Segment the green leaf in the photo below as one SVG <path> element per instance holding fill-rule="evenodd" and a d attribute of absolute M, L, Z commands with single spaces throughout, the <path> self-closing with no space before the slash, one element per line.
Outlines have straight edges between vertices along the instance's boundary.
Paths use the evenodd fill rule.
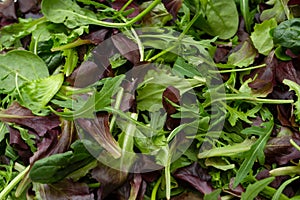
<path fill-rule="evenodd" d="M 290 80 L 286 79 L 285 80 L 284 78 L 283 83 L 289 86 L 291 91 L 292 90 L 295 91 L 296 95 L 297 95 L 298 99 L 295 103 L 294 101 L 295 110 L 293 112 L 294 116 L 295 115 L 297 123 L 298 122 L 300 122 L 300 86 L 296 83 Z"/>
<path fill-rule="evenodd" d="M 246 40 L 240 45 L 242 45 L 240 49 L 237 51 L 229 55 L 227 64 L 236 66 L 241 67 L 246 67 L 252 64 L 253 63 L 257 53 L 256 49 L 253 46 L 250 41 Z"/>
<path fill-rule="evenodd" d="M 190 90 L 194 88 L 205 84 L 205 78 L 199 79 L 186 79 L 178 77 L 168 73 L 166 70 L 159 70 L 157 71 L 153 70 L 149 70 L 147 74 L 144 78 L 144 82 L 139 85 L 137 91 L 138 94 L 137 99 L 137 105 L 139 110 L 149 110 L 154 111 L 153 109 L 157 110 L 162 107 L 162 96 L 163 92 L 168 86 L 172 86 L 176 88 L 180 91 L 180 95 L 181 95 Z M 157 107 L 152 106 L 156 104 L 161 106 Z"/>
<path fill-rule="evenodd" d="M 68 151 L 64 153 L 56 154 L 41 159 L 36 161 L 33 165 L 30 171 L 29 175 L 32 181 L 42 183 L 52 183 L 57 182 L 61 180 L 73 172 L 85 166 L 94 161 L 94 159 L 86 149 L 84 145 L 86 145 L 79 140 L 77 140 L 71 145 L 72 151 Z"/>
<path fill-rule="evenodd" d="M 91 11 L 81 7 L 73 1 L 71 0 L 43 0 L 41 5 L 42 7 L 42 12 L 47 19 L 54 23 L 63 23 L 69 28 L 74 28 L 78 26 L 86 25 L 91 24 L 97 24 L 97 18 L 95 14 Z"/>
<path fill-rule="evenodd" d="M 253 200 L 263 189 L 275 179 L 275 177 L 270 177 L 258 181 L 253 184 L 251 184 L 247 187 L 246 192 L 242 193 L 241 200 Z"/>
<path fill-rule="evenodd" d="M 280 196 L 283 191 L 287 185 L 300 178 L 299 177 L 299 176 L 292 178 L 288 180 L 287 180 L 283 183 L 281 185 L 277 190 L 273 197 L 272 196 L 272 200 L 280 200 Z"/>
<path fill-rule="evenodd" d="M 4 47 L 6 48 L 14 46 L 15 47 L 22 46 L 20 42 L 20 39 L 28 35 L 34 31 L 37 27 L 38 25 L 43 23 L 46 22 L 46 18 L 42 17 L 43 18 L 32 20 L 34 19 L 24 19 L 20 18 L 18 23 L 13 24 L 8 26 L 4 26 L 0 31 L 0 49 Z"/>
<path fill-rule="evenodd" d="M 205 165 L 207 166 L 211 166 L 218 169 L 225 171 L 230 170 L 228 169 L 233 169 L 235 168 L 235 164 L 229 164 L 224 160 L 221 158 L 209 158 L 205 160 Z"/>
<path fill-rule="evenodd" d="M 288 18 L 291 17 L 290 14 L 288 6 L 287 7 L 288 0 L 270 0 L 265 3 L 274 7 L 265 10 L 261 13 L 260 17 L 260 20 L 263 21 L 268 20 L 274 18 L 275 18 L 277 22 L 281 22 L 285 20 L 287 16 Z"/>
<path fill-rule="evenodd" d="M 206 19 L 204 23 L 206 23 L 208 27 L 207 28 L 203 28 L 203 30 L 209 34 L 214 36 L 218 36 L 221 39 L 228 39 L 235 35 L 238 28 L 239 21 L 237 8 L 234 0 L 221 1 L 217 0 L 212 0 L 208 1 L 207 5 L 204 9 L 204 11 Z M 197 26 L 201 28 L 202 24 L 203 25 L 203 20 L 198 20 L 197 22 Z"/>
<path fill-rule="evenodd" d="M 56 75 L 50 76 L 46 78 L 31 81 L 26 83 L 20 87 L 20 94 L 19 98 L 20 104 L 30 109 L 33 113 L 38 114 L 49 102 L 59 90 L 63 84 L 64 78 L 63 74 L 58 74 Z"/>
<path fill-rule="evenodd" d="M 277 25 L 277 23 L 275 19 L 273 18 L 269 20 L 266 20 L 260 24 L 256 24 L 254 27 L 254 33 L 253 31 L 250 37 L 251 37 L 253 44 L 258 51 L 260 53 L 266 56 L 268 55 L 273 48 L 274 44 L 273 43 L 273 39 L 270 34 L 270 30 L 276 27 Z"/>
<path fill-rule="evenodd" d="M 217 189 L 212 192 L 208 194 L 205 194 L 203 200 L 218 200 L 220 195 L 222 191 L 221 189 Z"/>
<path fill-rule="evenodd" d="M 12 91 L 17 86 L 21 86 L 25 82 L 42 78 L 48 77 L 49 75 L 47 67 L 42 59 L 36 55 L 28 51 L 18 50 L 8 52 L 8 53 L 0 56 L 0 91 L 4 93 L 8 93 Z"/>
<path fill-rule="evenodd" d="M 121 83 L 125 77 L 125 75 L 120 75 L 115 77 L 103 79 L 102 81 L 104 81 L 102 89 L 98 92 L 94 92 L 88 99 L 87 101 L 79 101 L 85 103 L 80 108 L 72 111 L 61 112 L 57 112 L 53 110 L 52 111 L 56 113 L 58 115 L 67 118 L 94 118 L 94 112 L 96 112 L 102 110 L 106 107 L 111 107 L 113 102 L 113 98 L 112 100 L 113 95 L 117 92 L 119 87 Z M 76 103 L 73 108 L 77 108 L 80 106 Z"/>
<path fill-rule="evenodd" d="M 245 129 L 241 132 L 243 133 L 254 132 L 258 135 L 260 135 L 259 139 L 251 146 L 250 150 L 246 153 L 245 158 L 237 173 L 236 177 L 234 181 L 234 187 L 235 187 L 245 178 L 252 168 L 252 167 L 254 163 L 258 158 L 260 164 L 264 164 L 264 148 L 268 140 L 273 129 L 274 124 L 273 120 L 268 121 L 270 122 L 263 122 L 260 127 L 253 126 Z"/>
<path fill-rule="evenodd" d="M 68 50 L 64 50 L 63 56 L 67 57 L 64 59 L 66 59 L 63 71 L 64 73 L 67 77 L 71 75 L 71 74 L 74 70 L 77 65 L 78 59 L 78 55 L 76 50 L 72 49 L 66 49 Z"/>
<path fill-rule="evenodd" d="M 300 50 L 300 42 L 298 38 L 300 33 L 300 19 L 298 18 L 293 18 L 295 19 L 288 20 L 281 23 L 274 29 L 273 33 L 274 43 L 293 50 L 298 51 Z"/>
<path fill-rule="evenodd" d="M 0 142 L 2 142 L 2 141 L 5 137 L 6 134 L 9 133 L 6 126 L 3 122 L 0 122 Z"/>
<path fill-rule="evenodd" d="M 38 149 L 37 148 L 35 145 L 35 139 L 36 139 L 35 135 L 29 133 L 28 130 L 16 125 L 12 125 L 12 127 L 18 130 L 19 130 L 22 140 L 30 147 L 31 152 L 35 153 L 34 152 Z"/>
<path fill-rule="evenodd" d="M 245 139 L 242 143 L 238 143 L 231 145 L 226 145 L 228 146 L 214 148 L 200 153 L 199 152 L 198 157 L 199 159 L 206 158 L 222 156 L 236 156 L 242 153 L 250 150 L 252 146 L 255 142 L 255 140 Z"/>

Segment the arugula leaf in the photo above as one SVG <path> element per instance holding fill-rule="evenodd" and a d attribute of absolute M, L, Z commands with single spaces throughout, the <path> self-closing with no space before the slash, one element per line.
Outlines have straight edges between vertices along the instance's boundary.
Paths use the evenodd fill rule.
<path fill-rule="evenodd" d="M 63 83 L 64 79 L 64 78 L 63 74 L 59 74 L 51 76 L 45 78 L 32 81 L 26 83 L 20 87 L 20 94 L 19 98 L 20 104 L 28 108 L 35 114 L 39 114 L 40 111 L 45 108 L 45 107 L 48 103 L 59 90 Z"/>
<path fill-rule="evenodd" d="M 242 200 L 253 200 L 262 190 L 274 180 L 275 180 L 275 177 L 270 177 L 258 181 L 253 184 L 251 184 L 247 187 L 246 192 L 242 194 L 241 199 Z"/>
<path fill-rule="evenodd" d="M 243 130 L 242 131 L 243 134 L 254 134 L 259 136 L 259 138 L 251 147 L 249 151 L 245 154 L 245 158 L 237 173 L 236 177 L 234 181 L 234 187 L 236 187 L 247 175 L 250 172 L 253 165 L 256 159 L 258 159 L 260 164 L 264 164 L 264 148 L 268 140 L 273 129 L 274 124 L 273 120 L 271 120 L 267 122 L 263 122 L 260 126 L 261 127 L 254 126 L 247 128 Z"/>
<path fill-rule="evenodd" d="M 101 81 L 104 81 L 103 86 L 99 92 L 95 92 L 86 100 L 88 101 L 80 101 L 84 103 L 80 108 L 72 111 L 58 112 L 52 109 L 53 112 L 58 115 L 67 118 L 71 119 L 82 118 L 94 118 L 94 112 L 96 112 L 102 110 L 106 107 L 112 105 L 113 101 L 112 97 L 117 91 L 121 83 L 125 77 L 125 75 L 121 75 L 111 78 L 106 78 Z M 75 104 L 74 107 L 79 108 L 78 104 Z"/>
<path fill-rule="evenodd" d="M 298 177 L 300 176 L 297 176 L 295 177 L 285 181 L 277 190 L 273 197 L 272 196 L 272 200 L 280 200 L 280 196 L 283 191 L 287 185 L 300 178 Z"/>
<path fill-rule="evenodd" d="M 12 91 L 15 87 L 19 87 L 25 82 L 42 78 L 48 77 L 49 75 L 47 67 L 42 59 L 36 55 L 28 51 L 18 50 L 8 52 L 8 53 L 0 56 L 0 91 L 3 93 L 8 93 Z"/>
<path fill-rule="evenodd" d="M 290 80 L 286 79 L 285 80 L 284 78 L 283 83 L 289 86 L 291 91 L 292 90 L 295 91 L 296 94 L 298 98 L 298 100 L 294 103 L 295 109 L 293 113 L 295 115 L 297 123 L 298 122 L 300 122 L 300 86 L 296 83 Z"/>
<path fill-rule="evenodd" d="M 275 19 L 273 17 L 272 19 L 263 21 L 261 24 L 256 24 L 254 27 L 254 33 L 253 31 L 250 37 L 251 37 L 253 44 L 258 51 L 260 53 L 267 56 L 271 51 L 273 49 L 274 43 L 273 45 L 273 40 L 270 34 L 271 29 L 275 28 L 277 25 L 277 23 Z"/>

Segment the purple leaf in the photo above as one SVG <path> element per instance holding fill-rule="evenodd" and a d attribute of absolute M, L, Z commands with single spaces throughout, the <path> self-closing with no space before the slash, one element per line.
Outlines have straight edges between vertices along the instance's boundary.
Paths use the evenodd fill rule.
<path fill-rule="evenodd" d="M 178 126 L 179 126 L 180 122 L 180 119 L 172 118 L 171 115 L 176 113 L 177 111 L 175 107 L 171 104 L 171 102 L 178 105 L 180 104 L 180 93 L 178 89 L 172 86 L 168 86 L 163 93 L 162 102 L 163 106 L 167 113 L 166 127 L 168 130 L 172 130 Z"/>
<path fill-rule="evenodd" d="M 164 0 L 162 1 L 164 5 L 167 10 L 173 17 L 173 19 L 176 19 L 177 17 L 178 12 L 182 5 L 182 0 Z"/>
<path fill-rule="evenodd" d="M 23 126 L 23 127 L 33 131 L 39 136 L 43 136 L 47 133 L 46 132 L 60 125 L 60 121 L 58 116 L 54 115 L 44 116 L 34 116 L 30 110 L 22 106 L 15 102 L 9 107 L 9 108 L 4 111 L 4 114 L 14 115 L 19 116 L 25 118 L 1 118 L 0 120 L 4 122 L 14 123 Z"/>
<path fill-rule="evenodd" d="M 37 0 L 18 0 L 19 6 L 20 11 L 23 13 L 27 13 L 29 11 L 33 9 L 36 9 L 37 6 L 36 6 L 38 2 Z"/>
<path fill-rule="evenodd" d="M 203 194 L 208 194 L 212 192 L 214 190 L 213 189 L 210 182 L 211 178 L 207 171 L 200 167 L 200 165 L 196 162 L 191 165 L 183 168 L 177 169 L 173 175 L 176 178 L 180 180 L 182 180 L 188 183 L 196 189 Z"/>
<path fill-rule="evenodd" d="M 84 183 L 74 182 L 71 181 L 66 179 L 67 180 L 62 181 L 58 183 L 49 185 L 50 184 L 39 184 L 38 187 L 38 191 L 40 195 L 41 199 L 66 200 L 64 199 L 81 200 L 89 200 L 94 199 L 94 195 L 89 192 L 89 188 L 87 184 Z"/>
<path fill-rule="evenodd" d="M 140 57 L 138 45 L 134 42 L 128 38 L 121 34 L 118 34 L 111 37 L 113 43 L 120 53 L 122 55 L 128 60 L 132 63 L 135 64 L 140 62 Z"/>
<path fill-rule="evenodd" d="M 33 164 L 35 161 L 48 156 L 55 154 L 62 153 L 68 150 L 73 140 L 74 135 L 74 127 L 73 122 L 67 121 L 68 120 L 63 120 L 61 126 L 62 130 L 58 129 L 54 129 L 47 132 L 43 138 L 42 141 L 37 144 L 38 149 L 30 159 L 30 163 Z"/>
<path fill-rule="evenodd" d="M 286 135 L 278 137 L 273 138 L 269 140 L 264 151 L 266 158 L 266 162 L 271 163 L 269 164 L 276 163 L 279 165 L 283 165 L 288 163 L 292 160 L 295 160 L 300 159 L 300 155 L 299 151 L 292 146 L 289 139 L 293 139 L 299 146 L 300 144 L 300 138 L 294 134 L 293 136 L 289 135 Z"/>
<path fill-rule="evenodd" d="M 0 18 L 11 19 L 17 19 L 15 8 L 15 5 L 14 0 L 7 0 L 3 2 L 0 2 Z"/>
<path fill-rule="evenodd" d="M 132 18 L 138 15 L 139 13 L 139 8 L 138 4 L 134 3 L 136 2 L 131 2 L 133 3 L 130 3 L 128 7 L 124 10 L 126 11 L 130 9 L 133 9 L 133 12 L 128 15 L 129 18 Z M 116 10 L 120 10 L 125 4 L 126 2 L 127 4 L 127 0 L 117 0 L 112 3 L 112 8 L 114 8 Z"/>
<path fill-rule="evenodd" d="M 99 29 L 101 30 L 94 31 L 90 33 L 87 35 L 82 36 L 81 38 L 84 40 L 89 40 L 92 44 L 97 45 L 104 41 L 107 35 L 108 35 L 109 29 Z"/>
<path fill-rule="evenodd" d="M 88 134 L 97 141 L 99 145 L 103 148 L 111 155 L 115 158 L 119 158 L 121 155 L 121 150 L 117 142 L 113 137 L 110 132 L 109 127 L 109 115 L 105 114 L 98 114 L 96 118 L 94 119 L 77 119 L 77 121 L 80 127 Z"/>
<path fill-rule="evenodd" d="M 287 62 L 283 62 L 279 63 L 276 67 L 276 80 L 281 83 L 284 79 L 288 79 L 297 83 L 300 84 L 299 75 L 294 67 L 293 62 L 291 61 Z"/>

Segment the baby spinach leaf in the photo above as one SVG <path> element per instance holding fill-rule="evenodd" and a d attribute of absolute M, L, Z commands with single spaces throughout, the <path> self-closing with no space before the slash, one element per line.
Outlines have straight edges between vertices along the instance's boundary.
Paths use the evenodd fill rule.
<path fill-rule="evenodd" d="M 204 11 L 206 19 L 204 23 L 208 25 L 208 28 L 203 28 L 203 30 L 209 34 L 214 36 L 218 36 L 221 39 L 228 39 L 232 37 L 236 32 L 238 28 L 239 21 L 238 17 L 238 13 L 235 2 L 234 0 L 220 1 L 216 0 L 212 0 L 207 2 L 207 6 L 204 9 Z M 198 20 L 198 25 L 197 26 L 201 28 L 203 24 L 203 18 L 202 20 Z"/>
<path fill-rule="evenodd" d="M 31 81 L 26 83 L 20 87 L 20 94 L 19 98 L 20 104 L 30 109 L 33 113 L 38 114 L 42 110 L 59 90 L 63 83 L 64 79 L 64 78 L 63 74 L 59 74 L 51 76 L 45 78 Z"/>
<path fill-rule="evenodd" d="M 298 38 L 299 37 L 300 29 L 300 19 L 298 18 L 293 18 L 295 19 L 288 20 L 281 23 L 276 27 L 272 33 L 273 35 L 274 43 L 290 49 L 297 52 L 300 50 L 300 42 Z"/>
<path fill-rule="evenodd" d="M 86 149 L 81 141 L 79 139 L 70 146 L 74 151 L 68 151 L 64 153 L 56 154 L 46 157 L 35 162 L 32 167 L 30 171 L 29 175 L 32 181 L 42 183 L 54 183 L 59 181 L 65 178 L 66 176 L 92 162 L 94 159 L 90 153 Z"/>
<path fill-rule="evenodd" d="M 8 53 L 0 56 L 0 90 L 4 93 L 10 93 L 17 85 L 17 87 L 21 86 L 24 82 L 38 79 L 48 77 L 49 75 L 47 67 L 42 59 L 36 55 L 28 51 L 18 50 L 8 52 Z"/>
<path fill-rule="evenodd" d="M 252 168 L 252 167 L 254 163 L 258 158 L 260 164 L 264 163 L 264 148 L 268 140 L 273 129 L 274 124 L 273 120 L 271 120 L 267 122 L 263 122 L 260 127 L 254 126 L 247 128 L 242 131 L 242 133 L 246 134 L 250 134 L 255 133 L 255 134 L 260 136 L 258 140 L 252 145 L 249 151 L 245 154 L 245 158 L 237 173 L 236 177 L 234 181 L 234 187 L 235 187 L 245 178 Z"/>
<path fill-rule="evenodd" d="M 251 185 L 247 187 L 246 192 L 242 194 L 241 199 L 242 200 L 253 200 L 264 188 L 274 180 L 275 180 L 275 177 L 270 177 L 258 181 Z"/>
<path fill-rule="evenodd" d="M 260 53 L 267 56 L 273 48 L 273 40 L 270 34 L 270 30 L 276 27 L 277 25 L 277 23 L 275 19 L 273 18 L 269 20 L 266 20 L 260 24 L 256 24 L 254 27 L 254 31 L 251 35 L 250 37 L 251 37 L 253 44 L 258 51 Z"/>

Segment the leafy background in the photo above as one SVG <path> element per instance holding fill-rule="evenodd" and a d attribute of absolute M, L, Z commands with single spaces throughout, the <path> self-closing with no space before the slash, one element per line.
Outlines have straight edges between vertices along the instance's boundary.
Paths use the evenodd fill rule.
<path fill-rule="evenodd" d="M 101 0 L 97 1 L 87 0 L 7 0 L 0 3 L 0 164 L 0 199 L 207 199 L 299 199 L 300 151 L 299 123 L 300 119 L 300 66 L 299 20 L 300 0 L 230 0 L 226 1 L 206 0 L 162 0 L 145 1 Z M 116 169 L 98 160 L 116 162 L 120 168 Z M 146 173 L 142 169 L 156 169 Z"/>

